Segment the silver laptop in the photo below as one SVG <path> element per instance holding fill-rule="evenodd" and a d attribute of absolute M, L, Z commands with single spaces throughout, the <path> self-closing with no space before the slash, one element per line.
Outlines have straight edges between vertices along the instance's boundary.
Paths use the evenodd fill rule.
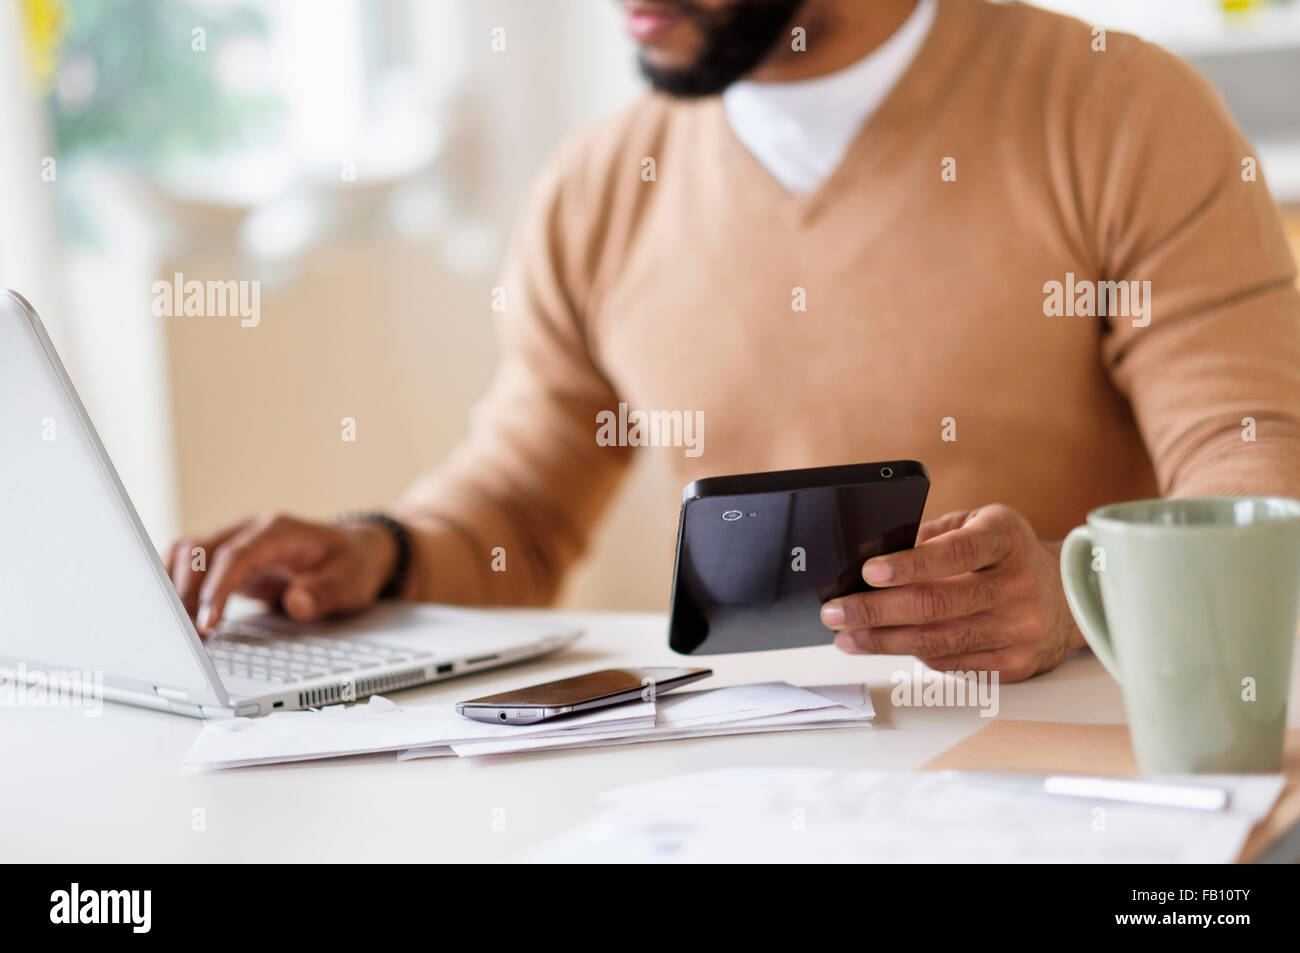
<path fill-rule="evenodd" d="M 519 619 L 500 611 L 389 603 L 349 620 L 306 627 L 267 613 L 236 619 L 207 640 L 200 640 L 36 313 L 20 295 L 0 292 L 0 676 L 13 686 L 59 685 L 74 675 L 91 677 L 104 698 L 197 717 L 226 717 L 325 706 L 532 658 L 569 646 L 580 632 Z"/>

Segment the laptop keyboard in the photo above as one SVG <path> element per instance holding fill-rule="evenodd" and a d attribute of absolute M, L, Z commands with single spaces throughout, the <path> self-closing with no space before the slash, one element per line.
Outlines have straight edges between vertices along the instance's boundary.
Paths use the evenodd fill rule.
<path fill-rule="evenodd" d="M 306 635 L 283 639 L 234 634 L 224 634 L 207 642 L 206 648 L 219 674 L 262 681 L 272 684 L 295 682 L 327 675 L 347 673 L 403 662 L 422 663 L 434 657 L 431 652 L 415 652 L 364 642 Z"/>

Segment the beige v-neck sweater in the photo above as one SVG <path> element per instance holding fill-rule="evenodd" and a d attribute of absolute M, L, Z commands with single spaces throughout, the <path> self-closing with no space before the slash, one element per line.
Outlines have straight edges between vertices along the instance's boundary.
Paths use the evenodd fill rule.
<path fill-rule="evenodd" d="M 651 454 L 683 483 L 708 475 L 904 458 L 923 460 L 933 479 L 926 517 L 1001 501 L 1021 511 L 1044 539 L 1058 539 L 1101 503 L 1160 495 L 1263 493 L 1300 496 L 1300 305 L 1293 266 L 1267 186 L 1250 174 L 1254 154 L 1207 83 L 1176 58 L 1129 35 L 1108 34 L 1102 51 L 1088 25 L 1029 7 L 942 0 L 935 25 L 910 69 L 855 139 L 839 168 L 811 195 L 788 195 L 734 137 L 717 98 L 686 103 L 650 96 L 567 143 L 541 178 L 516 238 L 503 281 L 502 364 L 463 445 L 445 465 L 416 483 L 396 509 L 418 540 L 410 595 L 440 601 L 529 604 L 551 600 L 635 454 Z M 704 423 L 694 448 L 617 446 L 619 403 L 630 412 L 680 412 Z M 1097 316 L 1094 281 L 1136 282 L 1126 309 L 1117 294 L 1106 316 Z M 646 500 L 660 512 L 666 539 L 675 531 L 676 501 Z"/>

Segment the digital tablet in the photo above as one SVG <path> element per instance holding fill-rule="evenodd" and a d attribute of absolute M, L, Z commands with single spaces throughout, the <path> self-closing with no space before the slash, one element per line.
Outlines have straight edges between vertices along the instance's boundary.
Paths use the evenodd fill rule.
<path fill-rule="evenodd" d="M 914 546 L 929 486 L 928 472 L 919 461 L 901 460 L 873 463 L 713 477 L 696 481 L 685 487 L 679 525 L 670 620 L 669 647 L 681 654 L 718 654 L 829 644 L 835 635 L 820 622 L 820 605 L 831 598 L 869 589 L 860 572 L 867 558 Z"/>

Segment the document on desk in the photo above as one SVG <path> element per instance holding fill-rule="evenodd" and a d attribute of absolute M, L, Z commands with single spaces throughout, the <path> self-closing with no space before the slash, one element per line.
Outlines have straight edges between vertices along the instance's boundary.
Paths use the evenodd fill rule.
<path fill-rule="evenodd" d="M 527 726 L 511 726 L 476 721 L 459 716 L 451 705 L 401 706 L 382 696 L 372 696 L 367 702 L 350 706 L 338 705 L 316 710 L 281 712 L 258 718 L 238 718 L 206 722 L 187 755 L 186 762 L 226 768 L 394 751 L 416 746 L 443 746 L 442 754 L 450 756 L 452 741 L 485 740 L 506 735 L 516 738 L 540 733 L 563 734 L 613 726 L 629 729 L 654 724 L 655 706 L 652 701 L 632 703 Z"/>
<path fill-rule="evenodd" d="M 581 733 L 522 736 L 502 736 L 486 739 L 456 741 L 450 746 L 456 755 L 464 757 L 566 748 L 618 745 L 699 737 L 868 725 L 874 714 L 869 692 L 863 683 L 801 688 L 780 681 L 715 689 L 667 694 L 657 697 L 654 724 L 642 725 L 597 725 Z M 435 756 L 441 752 L 417 749 L 400 752 L 399 760 Z"/>
<path fill-rule="evenodd" d="M 672 777 L 606 792 L 604 813 L 520 858 L 535 862 L 824 863 L 922 862 L 927 863 L 1223 863 L 1235 860 L 1252 827 L 1269 812 L 1284 784 L 1281 775 L 1198 776 L 1179 779 L 1188 783 L 1215 783 L 1229 790 L 1228 808 L 1210 811 L 1108 802 L 962 784 L 940 773 L 751 768 L 722 770 Z"/>
<path fill-rule="evenodd" d="M 665 694 L 652 701 L 635 702 L 526 726 L 501 725 L 470 720 L 458 715 L 450 705 L 401 706 L 377 696 L 367 703 L 210 722 L 205 724 L 186 758 L 187 762 L 226 768 L 396 751 L 401 759 L 494 754 L 593 744 L 602 745 L 750 732 L 867 725 L 874 714 L 866 687 L 858 684 L 804 689 L 780 681 L 711 690 Z"/>

